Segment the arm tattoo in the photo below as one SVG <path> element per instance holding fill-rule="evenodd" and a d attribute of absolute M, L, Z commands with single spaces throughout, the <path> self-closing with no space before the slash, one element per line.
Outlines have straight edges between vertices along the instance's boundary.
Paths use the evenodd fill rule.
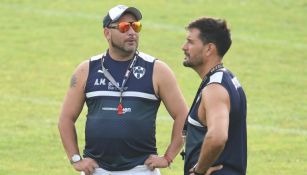
<path fill-rule="evenodd" d="M 73 88 L 71 87 L 76 87 L 77 82 L 77 78 L 75 74 L 73 75 L 72 75 L 70 83 L 70 87 Z"/>

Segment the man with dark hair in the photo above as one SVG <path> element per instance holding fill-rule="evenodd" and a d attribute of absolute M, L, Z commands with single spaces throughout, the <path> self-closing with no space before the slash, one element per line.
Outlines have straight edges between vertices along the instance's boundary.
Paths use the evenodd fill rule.
<path fill-rule="evenodd" d="M 109 10 L 103 21 L 104 34 L 109 46 L 105 53 L 94 56 L 80 64 L 76 69 L 71 79 L 71 84 L 64 100 L 58 126 L 65 150 L 75 170 L 81 171 L 87 175 L 93 174 L 98 175 L 160 175 L 159 168 L 168 167 L 182 147 L 181 133 L 188 110 L 173 73 L 165 63 L 147 54 L 138 51 L 139 35 L 142 26 L 140 21 L 142 17 L 141 13 L 137 8 L 119 5 Z M 170 115 L 174 120 L 171 141 L 163 156 L 158 156 L 155 137 L 157 112 L 161 101 L 163 102 Z M 85 146 L 82 159 L 79 152 L 75 123 L 78 118 L 83 107 L 85 102 L 88 108 L 85 132 Z"/>
<path fill-rule="evenodd" d="M 231 46 L 231 40 L 230 33 L 225 20 L 204 17 L 191 22 L 187 27 L 187 37 L 182 49 L 186 57 L 183 62 L 184 67 L 190 67 L 195 70 L 202 79 L 201 83 L 189 112 L 184 131 L 186 134 L 186 152 L 184 170 L 184 175 L 207 175 L 211 174 L 218 175 L 245 175 L 247 163 L 247 142 L 246 119 L 246 96 L 237 78 L 227 69 L 223 67 L 222 61 L 223 57 Z"/>

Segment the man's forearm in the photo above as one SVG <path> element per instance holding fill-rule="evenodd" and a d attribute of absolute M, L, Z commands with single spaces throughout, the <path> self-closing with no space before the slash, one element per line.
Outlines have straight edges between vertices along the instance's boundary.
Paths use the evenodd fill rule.
<path fill-rule="evenodd" d="M 182 133 L 183 125 L 184 121 L 178 117 L 174 121 L 172 132 L 171 142 L 168 147 L 165 153 L 169 158 L 174 159 L 176 156 L 180 151 L 183 145 Z"/>
<path fill-rule="evenodd" d="M 226 143 L 222 141 L 217 138 L 209 137 L 205 137 L 201 150 L 201 151 L 197 164 L 195 168 L 196 172 L 203 173 L 205 173 L 212 165 L 218 158 L 219 156 L 222 152 L 224 148 L 225 144 Z"/>
<path fill-rule="evenodd" d="M 70 159 L 73 154 L 79 154 L 79 150 L 77 140 L 77 136 L 74 123 L 73 121 L 64 120 L 60 120 L 58 126 L 62 142 L 63 145 L 67 155 L 68 159 Z"/>

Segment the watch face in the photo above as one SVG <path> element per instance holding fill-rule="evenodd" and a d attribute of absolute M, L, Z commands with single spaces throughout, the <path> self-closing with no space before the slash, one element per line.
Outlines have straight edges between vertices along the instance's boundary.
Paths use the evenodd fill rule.
<path fill-rule="evenodd" d="M 77 162 L 81 160 L 81 159 L 80 155 L 74 154 L 72 157 L 72 161 L 75 162 Z"/>

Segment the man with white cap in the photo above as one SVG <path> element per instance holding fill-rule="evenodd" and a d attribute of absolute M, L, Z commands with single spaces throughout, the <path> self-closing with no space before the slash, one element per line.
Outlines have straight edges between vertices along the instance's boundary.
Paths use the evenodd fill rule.
<path fill-rule="evenodd" d="M 115 174 L 151 175 L 160 175 L 159 168 L 164 168 L 169 166 L 182 147 L 182 140 L 181 133 L 188 110 L 173 73 L 165 63 L 147 54 L 138 51 L 139 34 L 141 27 L 142 14 L 137 8 L 118 5 L 109 10 L 103 21 L 104 34 L 109 46 L 106 52 L 92 57 L 78 66 L 72 76 L 70 86 L 63 103 L 58 125 L 62 141 L 67 155 L 75 169 L 87 175 L 91 174 L 98 175 Z M 174 121 L 170 143 L 162 157 L 157 155 L 155 134 L 157 113 L 161 100 Z M 81 112 L 85 102 L 88 108 L 85 132 L 85 146 L 82 159 L 79 151 L 75 123 Z"/>

